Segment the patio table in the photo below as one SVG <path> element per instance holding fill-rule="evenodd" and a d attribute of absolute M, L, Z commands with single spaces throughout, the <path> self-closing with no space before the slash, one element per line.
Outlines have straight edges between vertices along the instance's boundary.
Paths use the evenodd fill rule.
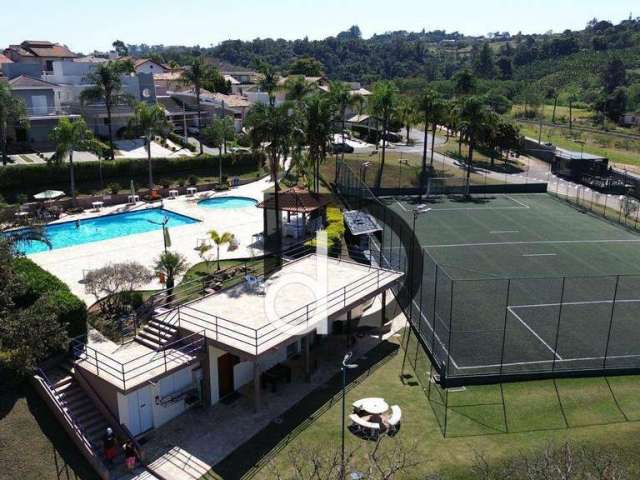
<path fill-rule="evenodd" d="M 170 189 L 172 190 L 169 190 L 169 195 L 170 199 L 175 199 L 177 198 L 179 194 L 178 190 L 174 189 Z"/>
<path fill-rule="evenodd" d="M 128 198 L 128 203 L 133 204 L 137 203 L 139 200 L 139 195 L 129 195 Z"/>
<path fill-rule="evenodd" d="M 104 202 L 100 201 L 95 201 L 93 202 L 92 203 L 92 207 L 93 207 L 95 211 L 100 211 L 104 204 Z"/>
<path fill-rule="evenodd" d="M 366 398 L 359 401 L 360 407 L 366 412 L 373 415 L 381 415 L 389 410 L 389 406 L 384 399 L 380 398 Z"/>
<path fill-rule="evenodd" d="M 197 188 L 195 187 L 188 187 L 187 189 L 187 193 L 189 196 L 193 196 L 197 192 Z"/>

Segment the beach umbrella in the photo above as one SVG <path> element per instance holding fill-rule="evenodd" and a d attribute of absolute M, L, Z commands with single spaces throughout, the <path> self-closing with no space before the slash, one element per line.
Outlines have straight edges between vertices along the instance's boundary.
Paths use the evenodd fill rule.
<path fill-rule="evenodd" d="M 51 200 L 59 198 L 65 195 L 66 194 L 62 191 L 51 190 L 48 190 L 41 192 L 34 195 L 35 200 Z"/>
<path fill-rule="evenodd" d="M 135 198 L 135 191 L 134 182 L 132 179 L 130 182 L 130 186 L 132 199 Z"/>

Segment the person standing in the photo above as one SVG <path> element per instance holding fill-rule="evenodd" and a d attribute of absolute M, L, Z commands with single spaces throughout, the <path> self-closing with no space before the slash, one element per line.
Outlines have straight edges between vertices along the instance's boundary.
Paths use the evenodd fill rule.
<path fill-rule="evenodd" d="M 130 440 L 125 443 L 124 448 L 125 465 L 128 471 L 132 471 L 135 467 L 136 461 L 136 454 L 133 442 Z"/>
<path fill-rule="evenodd" d="M 114 434 L 112 428 L 108 427 L 103 438 L 103 444 L 104 456 L 106 461 L 109 466 L 112 466 L 115 458 L 117 454 L 117 445 L 116 438 Z"/>

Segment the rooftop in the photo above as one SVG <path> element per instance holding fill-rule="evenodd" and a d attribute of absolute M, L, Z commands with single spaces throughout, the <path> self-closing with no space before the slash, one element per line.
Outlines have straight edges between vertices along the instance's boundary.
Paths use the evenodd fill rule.
<path fill-rule="evenodd" d="M 281 211 L 300 213 L 309 213 L 319 209 L 331 202 L 327 196 L 311 192 L 303 187 L 296 186 L 280 192 L 278 196 L 278 207 Z M 273 195 L 269 195 L 265 200 L 256 206 L 259 208 L 275 209 L 275 199 Z"/>
<path fill-rule="evenodd" d="M 78 56 L 65 46 L 47 41 L 28 41 L 23 42 L 19 45 L 10 45 L 7 50 L 14 50 L 19 56 L 36 57 L 72 58 L 74 58 Z"/>
<path fill-rule="evenodd" d="M 21 75 L 14 78 L 9 81 L 9 84 L 12 89 L 20 89 L 43 88 L 51 88 L 58 87 L 59 85 L 26 75 Z"/>

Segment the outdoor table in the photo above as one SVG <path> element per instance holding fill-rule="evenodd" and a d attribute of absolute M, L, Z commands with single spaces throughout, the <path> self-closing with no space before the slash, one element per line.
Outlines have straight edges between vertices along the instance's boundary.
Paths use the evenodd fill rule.
<path fill-rule="evenodd" d="M 128 203 L 132 203 L 134 204 L 138 202 L 139 200 L 139 195 L 129 195 L 128 198 Z"/>
<path fill-rule="evenodd" d="M 368 398 L 360 400 L 360 404 L 361 408 L 366 412 L 373 415 L 381 415 L 389 410 L 389 406 L 384 399 L 380 398 Z"/>
<path fill-rule="evenodd" d="M 172 190 L 169 190 L 169 196 L 171 199 L 175 199 L 177 198 L 179 194 L 178 190 L 174 189 L 170 189 Z"/>
<path fill-rule="evenodd" d="M 104 203 L 101 201 L 94 201 L 96 202 L 92 202 L 92 206 L 94 209 L 94 210 L 98 211 L 103 207 Z"/>
<path fill-rule="evenodd" d="M 197 188 L 195 187 L 188 187 L 187 189 L 187 193 L 189 196 L 193 196 L 197 191 Z"/>

